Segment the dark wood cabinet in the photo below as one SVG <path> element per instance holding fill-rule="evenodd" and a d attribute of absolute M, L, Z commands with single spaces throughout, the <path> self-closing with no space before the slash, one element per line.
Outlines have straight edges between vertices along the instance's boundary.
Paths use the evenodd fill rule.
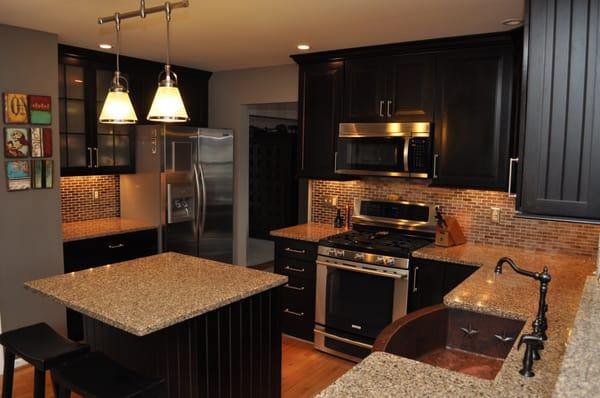
<path fill-rule="evenodd" d="M 513 72 L 513 47 L 507 46 L 481 48 L 449 52 L 437 56 L 435 139 L 433 184 L 440 186 L 479 188 L 503 190 L 507 189 L 511 127 L 512 86 Z"/>
<path fill-rule="evenodd" d="M 534 215 L 599 220 L 600 216 L 600 123 L 600 80 L 598 64 L 598 50 L 600 43 L 600 3 L 596 1 L 556 0 L 529 0 L 527 4 L 525 38 L 521 131 L 519 164 L 518 209 L 524 213 Z"/>
<path fill-rule="evenodd" d="M 158 253 L 158 237 L 156 229 L 141 231 L 67 242 L 63 243 L 64 261 L 64 272 L 67 273 L 80 271 L 96 267 L 153 255 Z M 67 327 L 68 337 L 73 340 L 78 341 L 83 339 L 83 327 L 81 313 L 67 309 Z"/>
<path fill-rule="evenodd" d="M 433 305 L 442 303 L 444 296 L 455 288 L 479 268 L 474 266 L 413 258 L 409 280 L 409 289 L 408 312 L 410 312 Z"/>
<path fill-rule="evenodd" d="M 59 97 L 61 168 L 61 176 L 112 174 L 135 173 L 135 127 L 130 125 L 99 124 L 98 119 L 113 76 L 115 65 L 115 55 L 68 46 L 59 45 Z M 158 82 L 157 78 L 163 64 L 126 57 L 121 57 L 121 65 L 122 75 L 128 80 L 130 96 L 140 124 L 150 124 L 146 120 L 146 116 L 152 102 Z M 179 77 L 179 88 L 190 118 L 188 125 L 203 127 L 207 125 L 208 80 L 211 74 L 207 72 L 173 66 Z"/>
<path fill-rule="evenodd" d="M 435 62 L 434 56 L 426 55 L 410 54 L 406 55 L 352 59 L 346 62 L 344 98 L 345 102 L 343 120 L 349 122 L 433 121 Z"/>
<path fill-rule="evenodd" d="M 326 63 L 306 64 L 300 66 L 299 90 L 299 140 L 298 147 L 299 177 L 318 179 L 337 179 L 344 178 L 335 174 L 335 159 L 337 147 L 337 136 L 342 108 L 342 98 L 344 62 L 327 62 Z"/>
<path fill-rule="evenodd" d="M 287 334 L 313 342 L 313 333 L 315 317 L 315 298 L 317 243 L 289 239 L 275 238 L 275 273 L 288 276 L 288 283 L 282 287 L 282 302 L 281 307 L 282 331 Z"/>

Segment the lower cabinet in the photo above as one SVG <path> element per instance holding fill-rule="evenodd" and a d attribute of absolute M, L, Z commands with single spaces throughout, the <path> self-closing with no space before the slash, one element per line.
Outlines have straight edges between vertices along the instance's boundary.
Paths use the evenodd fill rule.
<path fill-rule="evenodd" d="M 153 229 L 143 231 L 113 235 L 96 238 L 67 242 L 63 243 L 64 257 L 64 273 L 79 271 L 95 267 L 152 255 L 158 254 L 158 239 L 157 230 Z M 68 337 L 73 340 L 78 341 L 83 339 L 83 331 L 82 314 L 67 308 L 67 323 Z"/>
<path fill-rule="evenodd" d="M 290 239 L 276 239 L 275 244 L 275 273 L 288 276 L 288 283 L 283 286 L 281 310 L 282 314 L 282 332 L 292 336 L 307 340 L 313 341 L 313 334 L 315 315 L 315 293 L 317 244 Z"/>
<path fill-rule="evenodd" d="M 411 273 L 409 277 L 409 289 L 408 312 L 410 312 L 433 305 L 443 303 L 443 297 L 466 279 L 479 268 L 474 266 L 414 258 L 412 261 Z"/>

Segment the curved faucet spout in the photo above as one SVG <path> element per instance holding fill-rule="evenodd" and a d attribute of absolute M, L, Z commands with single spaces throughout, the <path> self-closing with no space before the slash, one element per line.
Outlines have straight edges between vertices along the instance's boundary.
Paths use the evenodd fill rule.
<path fill-rule="evenodd" d="M 548 272 L 548 268 L 545 266 L 542 273 L 525 270 L 519 267 L 510 257 L 504 257 L 499 260 L 495 268 L 495 273 L 500 274 L 502 273 L 503 264 L 505 263 L 509 264 L 512 269 L 519 274 L 530 277 L 543 283 L 547 283 L 550 282 L 551 278 L 550 274 Z"/>

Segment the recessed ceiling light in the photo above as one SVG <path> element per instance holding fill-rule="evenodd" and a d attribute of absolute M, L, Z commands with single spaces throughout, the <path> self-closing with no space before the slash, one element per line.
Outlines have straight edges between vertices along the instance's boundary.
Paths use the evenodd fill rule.
<path fill-rule="evenodd" d="M 104 49 L 112 49 L 112 45 L 110 44 L 102 43 L 98 45 L 99 48 Z"/>
<path fill-rule="evenodd" d="M 297 49 L 305 51 L 310 49 L 310 45 L 302 43 L 297 45 Z"/>
<path fill-rule="evenodd" d="M 502 25 L 503 24 L 507 26 L 518 26 L 522 24 L 524 22 L 520 19 L 514 18 L 510 18 L 502 21 Z"/>

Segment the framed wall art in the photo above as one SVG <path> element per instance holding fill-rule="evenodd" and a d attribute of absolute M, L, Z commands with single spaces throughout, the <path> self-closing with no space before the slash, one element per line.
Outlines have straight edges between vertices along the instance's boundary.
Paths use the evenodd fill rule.
<path fill-rule="evenodd" d="M 52 123 L 51 100 L 51 96 L 28 95 L 29 115 L 29 119 L 31 124 L 44 125 L 48 125 Z"/>
<path fill-rule="evenodd" d="M 15 191 L 26 190 L 31 187 L 31 183 L 30 160 L 10 160 L 5 162 L 5 166 L 8 191 Z"/>
<path fill-rule="evenodd" d="M 32 160 L 32 177 L 31 179 L 32 183 L 32 188 L 37 189 L 48 189 L 53 187 L 53 161 L 50 159 L 45 159 L 41 160 Z"/>
<path fill-rule="evenodd" d="M 31 129 L 30 139 L 31 149 L 31 157 L 37 158 L 48 157 L 52 157 L 52 128 L 47 128 L 35 127 Z"/>
<path fill-rule="evenodd" d="M 4 137 L 5 157 L 10 158 L 21 158 L 30 156 L 30 148 L 29 128 L 4 128 Z"/>
<path fill-rule="evenodd" d="M 4 93 L 3 97 L 4 105 L 3 107 L 4 119 L 5 124 L 26 124 L 29 122 L 28 99 L 26 94 L 14 93 Z"/>

